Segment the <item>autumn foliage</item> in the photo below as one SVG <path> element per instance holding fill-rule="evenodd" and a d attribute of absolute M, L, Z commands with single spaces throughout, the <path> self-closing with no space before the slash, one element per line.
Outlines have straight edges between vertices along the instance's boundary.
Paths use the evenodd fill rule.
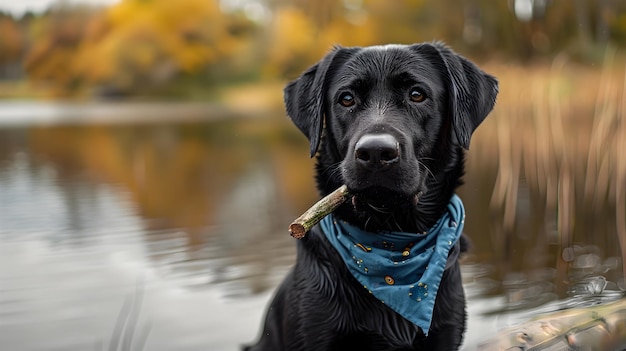
<path fill-rule="evenodd" d="M 54 8 L 45 15 L 34 19 L 29 29 L 33 40 L 23 59 L 24 69 L 30 79 L 48 83 L 70 90 L 87 87 L 97 87 L 111 92 L 124 93 L 141 90 L 147 87 L 166 83 L 182 75 L 204 73 L 224 62 L 240 48 L 237 36 L 229 32 L 231 21 L 221 13 L 216 1 L 183 0 L 179 1 L 158 0 L 152 1 L 128 0 L 106 9 L 65 7 Z"/>
<path fill-rule="evenodd" d="M 62 94 L 119 96 L 173 93 L 176 87 L 191 86 L 207 87 L 266 78 L 278 79 L 291 78 L 320 57 L 334 45 L 364 45 L 442 40 L 475 59 L 504 60 L 523 63 L 564 53 L 583 60 L 595 60 L 607 45 L 623 46 L 626 42 L 626 5 L 621 2 L 583 0 L 546 2 L 523 0 L 500 1 L 480 0 L 345 0 L 243 1 L 235 2 L 212 0 L 123 0 L 109 7 L 101 8 L 59 2 L 43 14 L 28 14 L 19 19 L 0 15 L 0 79 L 27 78 L 30 82 L 48 87 Z M 532 4 L 520 15 L 518 4 Z"/>

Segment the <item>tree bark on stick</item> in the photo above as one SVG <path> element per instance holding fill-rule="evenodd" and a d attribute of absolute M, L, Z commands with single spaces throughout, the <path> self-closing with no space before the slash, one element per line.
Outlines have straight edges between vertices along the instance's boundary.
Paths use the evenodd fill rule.
<path fill-rule="evenodd" d="M 303 238 L 312 227 L 337 208 L 349 198 L 350 194 L 346 185 L 343 185 L 320 200 L 294 221 L 289 227 L 289 231 L 292 237 L 299 239 Z"/>

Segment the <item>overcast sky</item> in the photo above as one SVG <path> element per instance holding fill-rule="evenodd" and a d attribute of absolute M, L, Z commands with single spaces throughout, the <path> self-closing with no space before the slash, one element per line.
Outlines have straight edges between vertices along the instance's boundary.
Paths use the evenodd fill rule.
<path fill-rule="evenodd" d="M 0 0 L 0 11 L 7 12 L 19 16 L 27 11 L 40 12 L 44 11 L 51 3 L 57 2 L 60 0 Z M 120 1 L 118 0 L 63 0 L 63 2 L 76 3 L 106 4 L 110 4 L 115 3 Z"/>

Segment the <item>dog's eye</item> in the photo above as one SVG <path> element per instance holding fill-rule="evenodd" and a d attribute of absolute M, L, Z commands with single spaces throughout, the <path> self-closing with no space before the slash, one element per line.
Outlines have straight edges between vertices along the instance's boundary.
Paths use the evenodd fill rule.
<path fill-rule="evenodd" d="M 411 101 L 416 102 L 422 102 L 426 99 L 426 95 L 416 88 L 412 88 L 409 94 Z"/>
<path fill-rule="evenodd" d="M 345 107 L 349 107 L 354 105 L 355 104 L 355 100 L 352 94 L 346 92 L 342 94 L 341 94 L 339 98 L 339 104 L 340 104 Z"/>

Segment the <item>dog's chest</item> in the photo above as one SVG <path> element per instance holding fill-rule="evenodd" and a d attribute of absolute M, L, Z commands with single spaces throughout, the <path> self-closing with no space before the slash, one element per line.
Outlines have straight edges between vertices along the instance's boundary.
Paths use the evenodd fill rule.
<path fill-rule="evenodd" d="M 316 227 L 309 235 L 308 242 L 303 242 L 299 251 L 300 258 L 296 268 L 296 280 L 300 280 L 300 284 L 306 285 L 307 289 L 297 289 L 302 292 L 301 300 L 305 301 L 307 311 L 302 311 L 306 315 L 310 316 L 324 324 L 326 328 L 344 333 L 356 333 L 365 332 L 378 335 L 382 338 L 411 345 L 419 333 L 418 327 L 394 311 L 373 295 L 370 290 L 365 287 L 352 276 L 339 255 Z"/>

